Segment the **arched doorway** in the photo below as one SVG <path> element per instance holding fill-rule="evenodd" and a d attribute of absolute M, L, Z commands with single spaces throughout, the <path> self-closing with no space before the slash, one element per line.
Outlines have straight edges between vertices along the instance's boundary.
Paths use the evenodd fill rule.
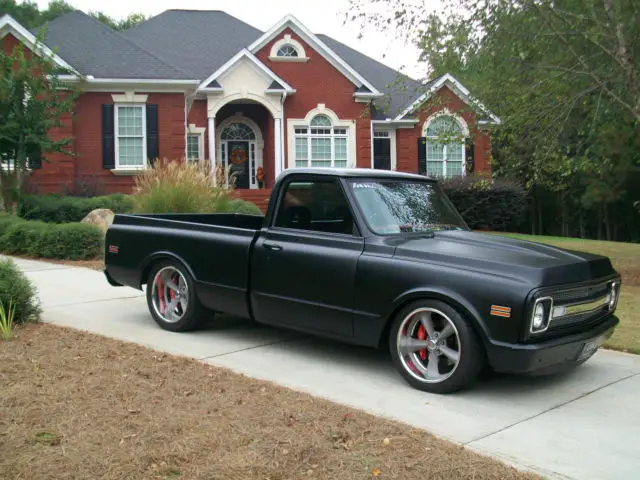
<path fill-rule="evenodd" d="M 254 121 L 241 115 L 233 115 L 225 120 L 219 127 L 219 161 L 222 166 L 229 169 L 229 174 L 235 176 L 235 187 L 241 189 L 258 188 L 257 171 L 262 165 L 262 156 L 264 144 L 260 129 Z"/>

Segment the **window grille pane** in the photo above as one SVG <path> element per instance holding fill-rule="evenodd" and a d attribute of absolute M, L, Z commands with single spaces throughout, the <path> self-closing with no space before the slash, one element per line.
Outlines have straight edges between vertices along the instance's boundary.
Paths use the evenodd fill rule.
<path fill-rule="evenodd" d="M 299 56 L 297 51 L 293 46 L 289 45 L 284 45 L 278 50 L 277 55 L 279 57 L 295 57 Z"/>
<path fill-rule="evenodd" d="M 427 176 L 437 177 L 441 177 L 443 174 L 444 148 L 444 145 L 431 142 L 427 142 L 427 172 Z"/>
<path fill-rule="evenodd" d="M 347 154 L 347 138 L 335 138 L 334 143 L 335 153 L 334 151 L 334 156 L 336 163 L 339 161 L 343 161 L 346 166 Z"/>
<path fill-rule="evenodd" d="M 446 171 L 447 169 L 446 176 L 449 177 L 454 177 L 463 175 L 463 162 L 459 161 L 447 161 Z"/>
<path fill-rule="evenodd" d="M 200 142 L 199 135 L 187 135 L 187 159 L 201 159 L 200 150 Z"/>
<path fill-rule="evenodd" d="M 135 138 L 123 137 L 119 139 L 119 145 L 118 152 L 119 166 L 126 167 L 140 167 L 144 166 L 143 149 L 143 138 Z"/>
<path fill-rule="evenodd" d="M 296 167 L 304 167 L 308 166 L 308 139 L 305 137 L 299 137 L 295 139 L 295 155 Z"/>
<path fill-rule="evenodd" d="M 325 115 L 316 115 L 311 121 L 310 124 L 312 127 L 325 126 L 331 126 L 331 120 Z"/>
<path fill-rule="evenodd" d="M 331 138 L 311 138 L 311 165 L 315 167 L 331 167 Z"/>
<path fill-rule="evenodd" d="M 436 118 L 430 123 L 427 129 L 427 137 L 436 137 L 441 135 L 448 136 L 456 136 L 462 134 L 461 128 L 455 118 L 451 116 L 444 115 Z"/>

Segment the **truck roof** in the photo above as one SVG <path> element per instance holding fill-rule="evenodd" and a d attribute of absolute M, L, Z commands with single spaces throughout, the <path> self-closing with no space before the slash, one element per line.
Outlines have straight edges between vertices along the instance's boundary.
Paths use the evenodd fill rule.
<path fill-rule="evenodd" d="M 365 177 L 371 178 L 372 177 L 380 178 L 397 179 L 425 180 L 435 182 L 434 179 L 421 175 L 409 173 L 385 170 L 366 168 L 332 168 L 328 167 L 322 168 L 317 167 L 315 168 L 291 168 L 282 172 L 279 178 L 283 178 L 293 174 L 308 174 L 334 176 L 346 178 L 352 177 L 356 178 Z"/>

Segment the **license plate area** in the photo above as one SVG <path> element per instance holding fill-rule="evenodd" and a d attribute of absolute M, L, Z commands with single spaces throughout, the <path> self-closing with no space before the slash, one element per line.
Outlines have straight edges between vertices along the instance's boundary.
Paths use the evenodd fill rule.
<path fill-rule="evenodd" d="M 606 340 L 608 336 L 600 336 L 596 338 L 589 341 L 584 344 L 580 353 L 577 358 L 577 362 L 588 358 L 592 356 Z"/>

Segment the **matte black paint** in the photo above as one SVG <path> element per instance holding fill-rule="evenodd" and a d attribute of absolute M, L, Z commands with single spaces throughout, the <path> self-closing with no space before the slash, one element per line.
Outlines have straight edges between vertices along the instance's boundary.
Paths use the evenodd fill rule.
<path fill-rule="evenodd" d="M 198 297 L 205 306 L 214 310 L 249 318 L 261 323 L 276 325 L 368 346 L 379 346 L 395 312 L 408 302 L 420 298 L 436 298 L 448 302 L 466 316 L 480 335 L 490 364 L 497 370 L 525 373 L 566 363 L 585 341 L 604 333 L 610 335 L 618 321 L 613 312 L 563 331 L 532 336 L 528 332 L 534 298 L 548 290 L 589 284 L 619 277 L 606 257 L 575 252 L 535 243 L 468 231 L 448 231 L 381 236 L 369 230 L 345 182 L 354 177 L 406 179 L 413 181 L 433 182 L 423 176 L 367 169 L 349 170 L 295 169 L 282 173 L 273 191 L 266 217 L 246 215 L 210 214 L 118 215 L 107 233 L 105 272 L 109 283 L 141 288 L 153 262 L 160 258 L 171 257 L 183 263 L 195 280 Z M 284 183 L 329 176 L 340 180 L 357 225 L 354 235 L 308 232 L 272 226 Z M 511 307 L 511 318 L 490 316 L 491 304 Z M 108 245 L 118 245 L 118 254 L 109 253 Z"/>

